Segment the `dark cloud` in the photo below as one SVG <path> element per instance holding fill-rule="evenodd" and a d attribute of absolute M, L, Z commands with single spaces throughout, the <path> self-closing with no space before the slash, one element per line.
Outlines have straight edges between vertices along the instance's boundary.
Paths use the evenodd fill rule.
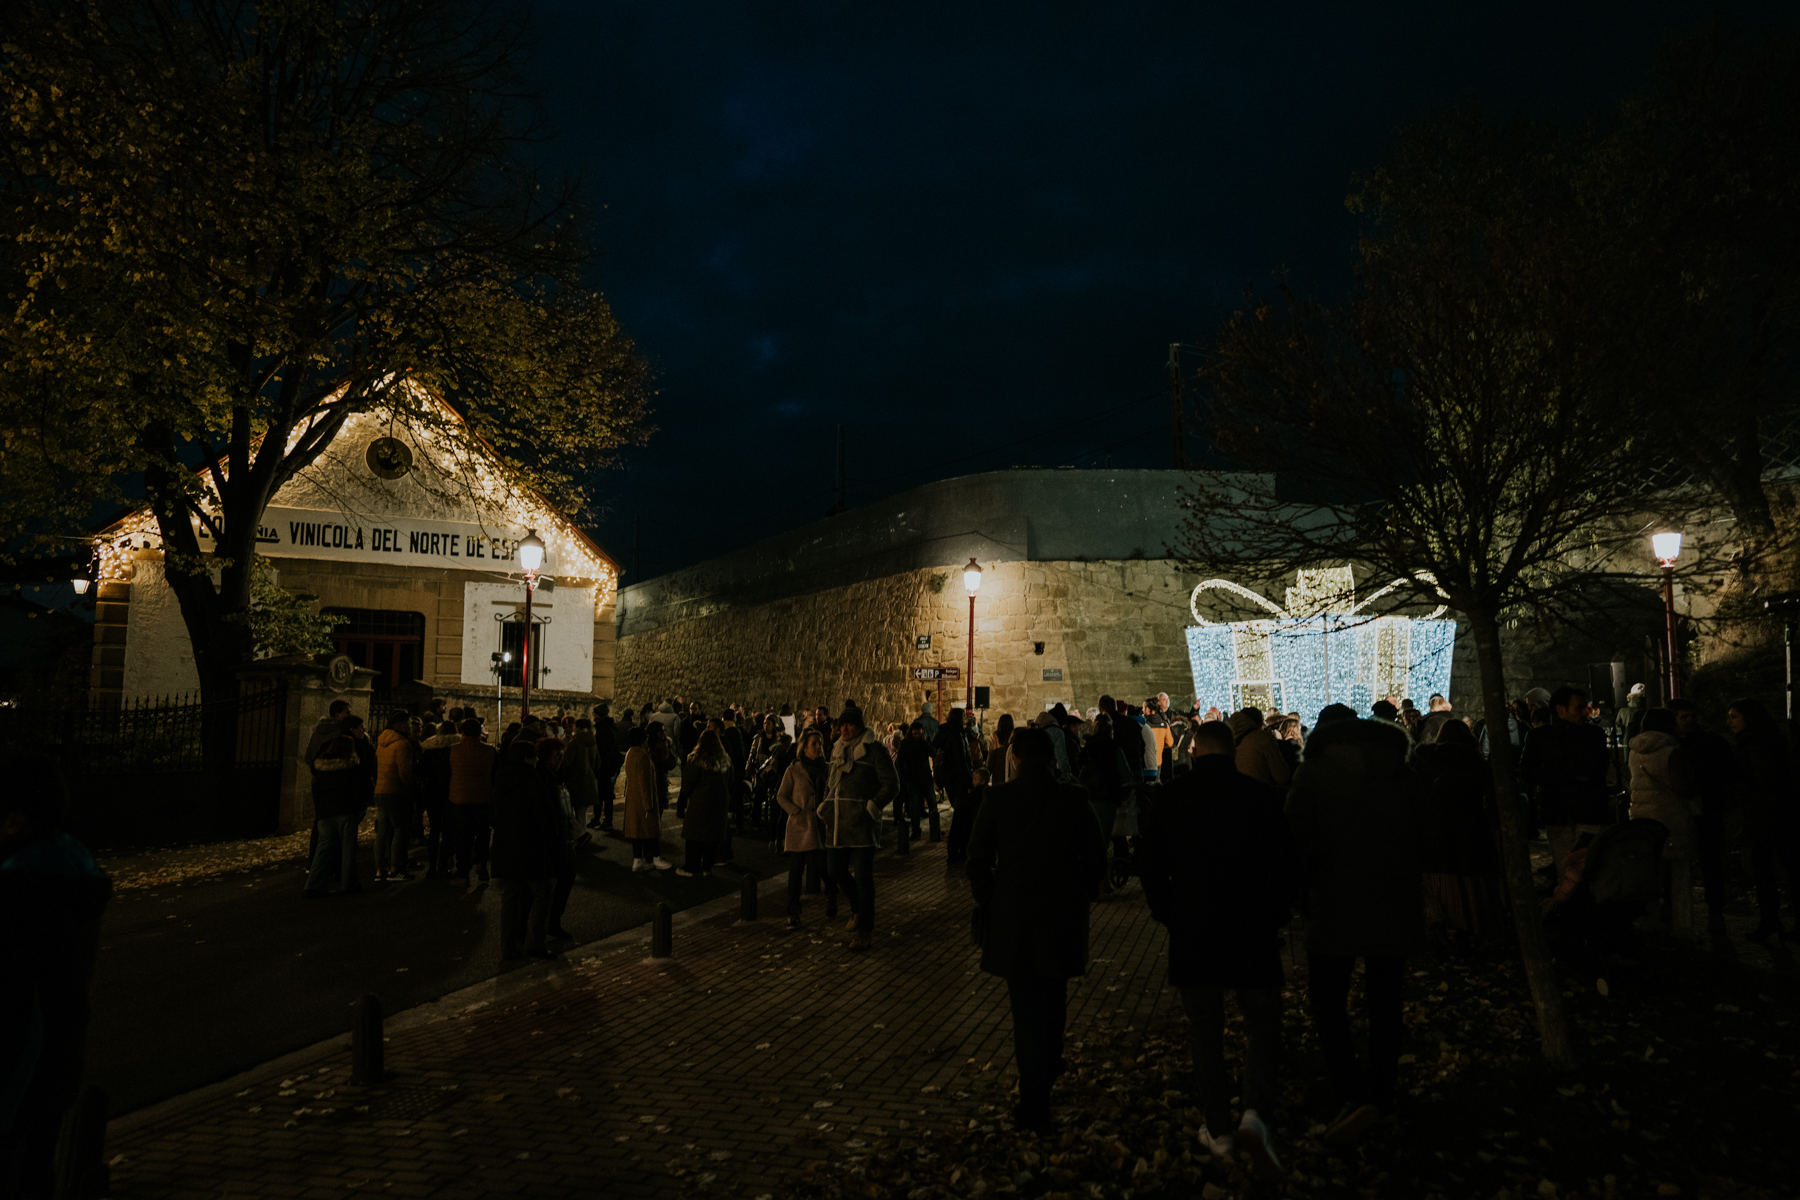
<path fill-rule="evenodd" d="M 629 566 L 634 520 L 643 520 L 644 573 L 651 576 L 819 516 L 831 502 L 836 424 L 846 427 L 853 504 L 938 477 L 1025 463 L 1167 464 L 1163 365 L 1170 341 L 1203 339 L 1220 308 L 1282 266 L 1302 288 L 1331 292 L 1346 281 L 1355 232 L 1342 204 L 1351 172 L 1378 160 L 1395 129 L 1429 109 L 1476 96 L 1502 112 L 1523 105 L 1580 116 L 1641 85 L 1661 39 L 1716 11 L 1699 3 L 1410 5 L 1031 4 L 778 4 L 534 0 L 542 41 L 536 63 L 558 133 L 552 156 L 584 174 L 605 258 L 595 278 L 659 372 L 658 436 L 599 482 L 610 503 L 597 534 Z M 1726 10 L 1738 30 L 1792 17 L 1787 6 L 1748 4 Z"/>

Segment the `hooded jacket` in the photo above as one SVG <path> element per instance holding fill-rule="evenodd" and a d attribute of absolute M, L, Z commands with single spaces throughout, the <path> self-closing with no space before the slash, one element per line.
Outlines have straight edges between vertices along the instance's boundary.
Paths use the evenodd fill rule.
<path fill-rule="evenodd" d="M 1308 918 L 1307 951 L 1331 955 L 1410 955 L 1424 948 L 1424 919 L 1421 833 L 1427 820 L 1424 787 L 1407 762 L 1411 739 L 1403 728 L 1383 721 L 1348 718 L 1315 729 L 1286 801 L 1287 824 L 1297 846 Z"/>
<path fill-rule="evenodd" d="M 1652 730 L 1640 733 L 1629 742 L 1630 817 L 1656 820 L 1668 828 L 1671 837 L 1665 848 L 1665 857 L 1690 859 L 1695 856 L 1696 846 L 1693 813 L 1689 798 L 1693 790 L 1685 755 L 1677 736 L 1664 732 Z"/>
<path fill-rule="evenodd" d="M 826 796 L 819 808 L 821 844 L 827 848 L 878 847 L 879 813 L 898 794 L 898 780 L 890 757 L 873 733 L 866 729 L 855 742 L 833 742 L 828 758 Z"/>
<path fill-rule="evenodd" d="M 381 732 L 377 746 L 377 765 L 375 795 L 380 796 L 410 796 L 414 789 L 416 748 L 408 736 L 396 729 L 390 728 Z"/>
<path fill-rule="evenodd" d="M 1265 727 L 1257 725 L 1241 711 L 1231 718 L 1227 725 L 1237 739 L 1235 763 L 1239 772 L 1263 784 L 1285 789 L 1293 778 L 1293 769 L 1274 734 Z"/>

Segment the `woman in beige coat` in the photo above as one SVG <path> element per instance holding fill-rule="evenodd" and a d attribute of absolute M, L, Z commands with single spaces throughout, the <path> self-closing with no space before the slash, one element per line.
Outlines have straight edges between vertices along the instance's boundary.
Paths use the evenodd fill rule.
<path fill-rule="evenodd" d="M 646 745 L 646 735 L 644 729 L 634 729 L 627 734 L 627 751 L 623 767 L 625 778 L 624 813 L 622 827 L 623 836 L 632 842 L 634 858 L 632 871 L 669 870 L 673 866 L 660 856 L 660 839 L 658 774 Z"/>
<path fill-rule="evenodd" d="M 800 747 L 794 762 L 789 766 L 777 791 L 776 801 L 787 815 L 784 849 L 789 859 L 788 900 L 789 929 L 801 928 L 801 892 L 806 868 L 811 864 L 815 879 L 824 875 L 827 900 L 826 916 L 828 920 L 836 917 L 838 889 L 835 881 L 824 868 L 824 851 L 820 835 L 818 808 L 825 793 L 827 773 L 823 736 L 818 730 L 809 730 L 802 734 Z"/>

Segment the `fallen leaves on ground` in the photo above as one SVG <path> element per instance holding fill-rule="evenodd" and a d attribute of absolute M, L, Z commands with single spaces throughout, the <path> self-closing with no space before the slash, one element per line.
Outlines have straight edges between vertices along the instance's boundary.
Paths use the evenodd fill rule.
<path fill-rule="evenodd" d="M 115 892 L 140 891 L 195 882 L 219 876 L 289 862 L 305 862 L 310 844 L 311 830 L 302 830 L 287 834 L 254 839 L 129 852 L 99 852 L 95 858 L 111 878 Z M 372 843 L 375 835 L 375 818 L 372 811 L 358 828 L 358 843 Z"/>
<path fill-rule="evenodd" d="M 1140 1035 L 1097 1026 L 1074 1037 L 1053 1102 L 1059 1126 L 1048 1138 L 1018 1132 L 1007 1119 L 1015 1097 L 970 1066 L 968 1087 L 983 1100 L 971 1119 L 940 1117 L 936 1133 L 842 1141 L 779 1194 L 799 1200 L 929 1200 L 996 1195 L 1072 1200 L 1121 1200 L 1153 1196 L 1213 1200 L 1252 1195 L 1537 1198 L 1685 1196 L 1708 1200 L 1769 1200 L 1789 1193 L 1800 1156 L 1792 1131 L 1800 1108 L 1799 1033 L 1791 1017 L 1800 994 L 1796 981 L 1673 949 L 1651 953 L 1640 968 L 1610 974 L 1610 996 L 1571 987 L 1564 1000 L 1582 1043 L 1582 1068 L 1562 1075 L 1544 1066 L 1523 973 L 1508 961 L 1439 953 L 1410 964 L 1400 1101 L 1359 1147 L 1329 1148 L 1320 1139 L 1338 1109 L 1305 1008 L 1304 973 L 1285 999 L 1284 1105 L 1274 1143 L 1288 1178 L 1273 1184 L 1252 1180 L 1241 1158 L 1211 1156 L 1195 1138 L 1203 1119 L 1193 1087 L 1185 1018 L 1174 1016 Z M 1241 1020 L 1231 1006 L 1226 1048 L 1234 1080 L 1241 1065 Z M 678 1172 L 693 1195 L 723 1195 L 729 1185 L 704 1183 L 688 1169 Z"/>

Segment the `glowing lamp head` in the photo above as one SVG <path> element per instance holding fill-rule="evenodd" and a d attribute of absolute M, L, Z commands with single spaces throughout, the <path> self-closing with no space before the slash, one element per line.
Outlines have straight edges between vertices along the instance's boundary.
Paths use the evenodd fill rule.
<path fill-rule="evenodd" d="M 89 588 L 90 580 L 84 577 L 78 577 L 71 580 L 72 587 L 77 596 L 81 596 L 86 594 Z"/>
<path fill-rule="evenodd" d="M 964 570 L 963 575 L 965 588 L 971 597 L 977 593 L 980 587 L 982 576 L 982 569 L 972 556 Z"/>
<path fill-rule="evenodd" d="M 1654 553 L 1660 564 L 1666 568 L 1673 567 L 1680 556 L 1683 534 L 1678 531 L 1656 533 L 1652 537 Z"/>
<path fill-rule="evenodd" d="M 546 548 L 545 544 L 532 528 L 518 546 L 518 557 L 524 574 L 529 578 L 537 575 L 543 564 Z"/>

